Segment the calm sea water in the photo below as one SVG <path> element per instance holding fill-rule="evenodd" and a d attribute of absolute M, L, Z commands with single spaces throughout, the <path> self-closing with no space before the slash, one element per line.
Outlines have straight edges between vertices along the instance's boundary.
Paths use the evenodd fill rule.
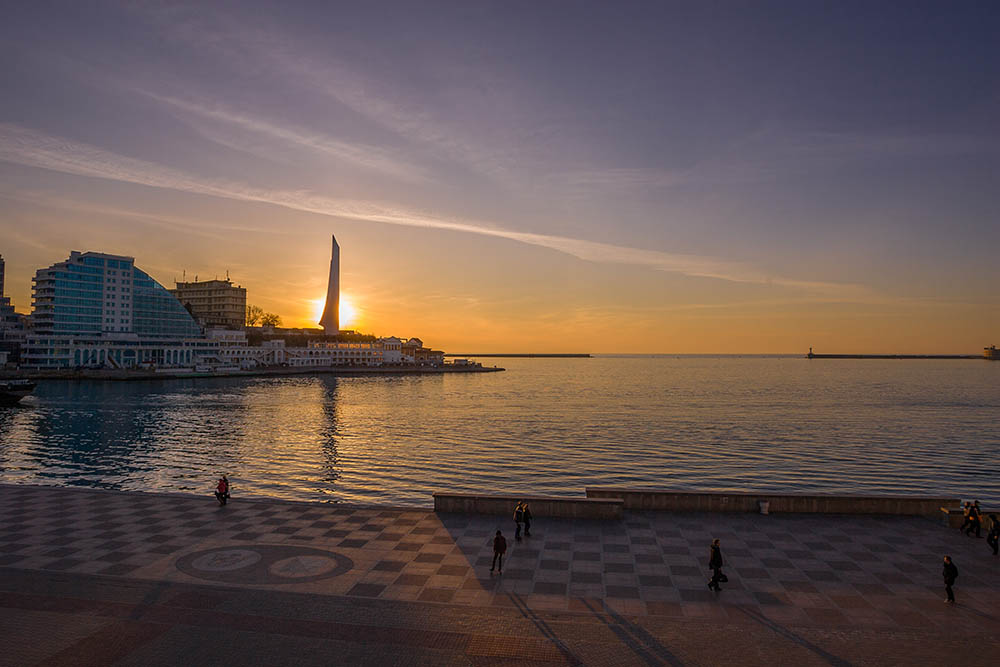
<path fill-rule="evenodd" d="M 945 493 L 1000 504 L 1000 363 L 979 361 L 810 360 L 789 357 L 604 357 L 588 359 L 503 359 L 504 373 L 436 376 L 339 378 L 328 376 L 257 379 L 166 380 L 135 383 L 47 382 L 17 408 L 0 408 L 0 482 L 209 493 L 219 472 L 229 473 L 237 494 L 313 500 L 428 505 L 433 490 L 581 495 L 586 485 L 631 485 L 681 489 L 807 491 L 854 493 Z"/>

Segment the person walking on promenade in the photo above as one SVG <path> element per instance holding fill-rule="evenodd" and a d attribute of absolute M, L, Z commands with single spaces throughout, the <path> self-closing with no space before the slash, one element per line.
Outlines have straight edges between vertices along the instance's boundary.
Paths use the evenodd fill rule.
<path fill-rule="evenodd" d="M 965 533 L 967 536 L 971 536 L 971 532 L 975 531 L 977 538 L 982 538 L 981 531 L 981 512 L 978 499 L 976 500 L 970 508 L 968 519 L 969 525 Z"/>
<path fill-rule="evenodd" d="M 709 566 L 713 571 L 713 575 L 708 584 L 709 589 L 717 591 L 721 591 L 720 582 L 727 580 L 721 571 L 723 564 L 723 559 L 721 554 L 720 543 L 720 539 L 714 539 L 711 546 L 710 555 Z"/>
<path fill-rule="evenodd" d="M 499 566 L 499 573 L 502 574 L 502 562 L 504 553 L 506 552 L 507 546 L 506 540 L 503 536 L 501 530 L 497 530 L 496 535 L 493 541 L 493 561 L 490 570 L 491 574 L 493 572 L 495 567 Z"/>
<path fill-rule="evenodd" d="M 943 576 L 947 597 L 945 602 L 953 604 L 955 601 L 954 593 L 952 588 L 958 575 L 958 569 L 952 561 L 951 556 L 944 556 Z"/>
<path fill-rule="evenodd" d="M 963 507 L 963 522 L 960 527 L 960 531 L 967 533 L 966 529 L 971 526 L 971 520 L 972 506 L 971 502 L 967 501 Z"/>
<path fill-rule="evenodd" d="M 515 536 L 515 540 L 521 541 L 521 534 L 522 524 L 524 517 L 524 512 L 522 503 L 519 501 L 515 508 L 513 517 L 516 525 Z"/>
<path fill-rule="evenodd" d="M 223 474 L 218 481 L 215 495 L 220 505 L 226 505 L 227 501 L 230 496 L 229 487 L 229 483 L 227 477 Z"/>
<path fill-rule="evenodd" d="M 530 528 L 531 520 L 532 516 L 527 502 L 522 502 L 523 517 L 524 527 L 524 534 L 526 537 L 531 535 L 530 532 Z"/>
<path fill-rule="evenodd" d="M 990 514 L 989 517 L 991 522 L 987 538 L 987 544 L 991 547 L 994 556 L 997 556 L 1000 549 L 1000 522 L 998 519 L 996 514 Z"/>

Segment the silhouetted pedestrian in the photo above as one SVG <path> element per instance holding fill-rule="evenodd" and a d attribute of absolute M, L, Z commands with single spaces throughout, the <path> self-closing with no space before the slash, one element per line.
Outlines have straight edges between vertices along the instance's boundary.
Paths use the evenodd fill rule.
<path fill-rule="evenodd" d="M 523 515 L 524 528 L 524 532 L 525 536 L 530 536 L 530 525 L 532 516 L 528 505 L 525 501 L 522 505 Z"/>
<path fill-rule="evenodd" d="M 524 519 L 523 505 L 519 501 L 515 508 L 513 517 L 516 525 L 515 536 L 515 540 L 521 540 L 521 535 L 522 523 Z"/>
<path fill-rule="evenodd" d="M 971 502 L 966 502 L 963 507 L 963 522 L 960 527 L 960 531 L 965 532 L 971 523 L 971 516 L 972 506 Z"/>
<path fill-rule="evenodd" d="M 1000 549 L 1000 526 L 1000 522 L 995 514 L 990 514 L 989 517 L 991 522 L 987 538 L 987 544 L 991 547 L 994 556 L 997 556 Z"/>
<path fill-rule="evenodd" d="M 711 546 L 709 566 L 713 571 L 713 575 L 708 584 L 709 589 L 717 591 L 721 591 L 719 583 L 727 580 L 721 570 L 723 563 L 723 559 L 721 554 L 720 543 L 720 539 L 714 539 Z"/>
<path fill-rule="evenodd" d="M 222 505 L 226 505 L 230 496 L 229 483 L 225 474 L 218 481 L 215 495 L 221 506 Z"/>
<path fill-rule="evenodd" d="M 968 520 L 969 525 L 965 532 L 966 536 L 970 536 L 974 530 L 977 538 L 982 538 L 981 531 L 981 527 L 982 521 L 981 512 L 978 499 L 976 500 L 970 508 Z"/>
<path fill-rule="evenodd" d="M 505 539 L 502 534 L 501 530 L 497 530 L 493 543 L 493 561 L 490 570 L 491 574 L 493 572 L 495 567 L 499 566 L 499 573 L 502 573 L 502 564 L 503 556 L 507 548 L 507 544 Z"/>
<path fill-rule="evenodd" d="M 952 588 L 958 575 L 958 570 L 956 566 L 952 561 L 951 556 L 944 556 L 943 576 L 947 597 L 945 603 L 955 603 L 954 593 Z"/>

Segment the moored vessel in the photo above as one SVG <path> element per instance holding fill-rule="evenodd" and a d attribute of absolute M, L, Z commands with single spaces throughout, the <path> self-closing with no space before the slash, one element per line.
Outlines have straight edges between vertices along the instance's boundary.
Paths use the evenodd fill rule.
<path fill-rule="evenodd" d="M 36 387 L 36 383 L 30 380 L 0 380 L 0 405 L 12 405 L 16 404 L 22 399 L 32 393 Z"/>

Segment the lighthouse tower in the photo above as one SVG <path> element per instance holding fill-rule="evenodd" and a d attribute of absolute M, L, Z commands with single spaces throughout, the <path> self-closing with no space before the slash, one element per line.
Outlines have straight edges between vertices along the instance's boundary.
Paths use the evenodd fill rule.
<path fill-rule="evenodd" d="M 340 249 L 334 235 L 332 241 L 332 250 L 329 275 L 328 288 L 324 310 L 319 323 L 327 334 L 335 335 L 339 333 L 339 286 L 340 264 Z"/>

